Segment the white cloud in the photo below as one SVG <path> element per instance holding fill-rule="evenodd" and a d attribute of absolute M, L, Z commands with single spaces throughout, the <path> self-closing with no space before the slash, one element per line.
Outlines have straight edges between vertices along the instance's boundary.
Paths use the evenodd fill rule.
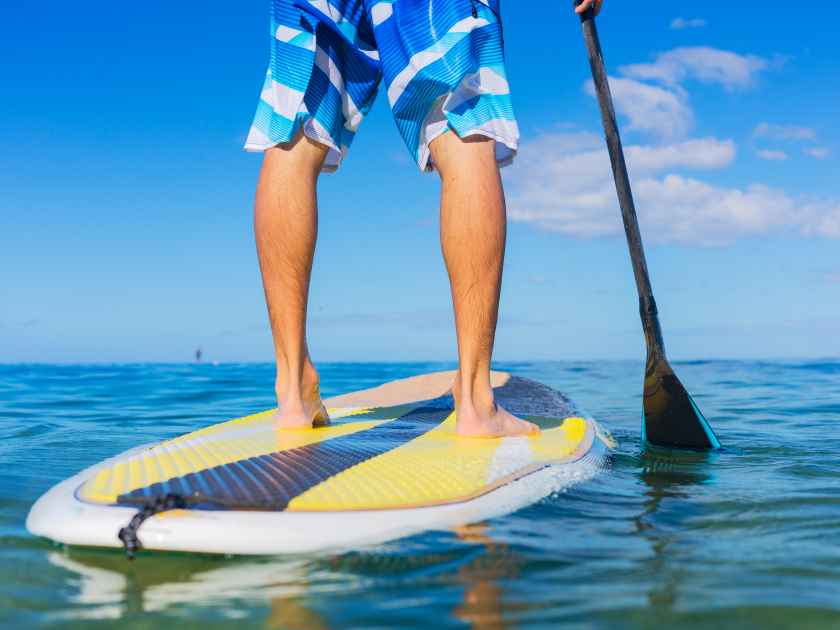
<path fill-rule="evenodd" d="M 661 87 L 649 85 L 632 79 L 610 77 L 609 82 L 615 105 L 617 111 L 629 118 L 628 129 L 653 133 L 663 139 L 684 137 L 693 125 L 693 113 L 685 98 L 676 92 Z M 586 90 L 591 96 L 595 94 L 593 82 L 589 81 L 585 85 Z"/>
<path fill-rule="evenodd" d="M 762 185 L 752 185 L 744 189 L 719 187 L 700 181 L 676 175 L 667 175 L 661 179 L 652 178 L 640 181 L 637 186 L 641 215 L 648 220 L 653 240 L 714 245 L 725 244 L 735 240 L 740 236 L 763 234 L 774 228 L 792 224 L 794 204 L 785 194 Z"/>
<path fill-rule="evenodd" d="M 830 150 L 825 147 L 811 147 L 803 149 L 804 153 L 816 159 L 822 160 L 828 158 L 830 154 Z"/>
<path fill-rule="evenodd" d="M 840 202 L 817 201 L 794 198 L 783 191 L 759 184 L 738 188 L 717 186 L 673 171 L 678 170 L 710 170 L 727 167 L 735 157 L 734 142 L 706 138 L 661 146 L 631 146 L 627 148 L 627 160 L 633 181 L 638 213 L 646 240 L 701 245 L 723 245 L 743 237 L 787 229 L 804 235 L 840 238 Z M 620 234 L 623 229 L 606 151 L 594 145 L 601 140 L 594 134 L 573 134 L 559 133 L 546 135 L 521 147 L 520 159 L 506 174 L 511 220 L 534 224 L 539 228 L 583 238 Z"/>
<path fill-rule="evenodd" d="M 752 55 L 742 55 L 729 51 L 708 47 L 682 47 L 657 55 L 654 62 L 628 65 L 620 68 L 620 72 L 627 77 L 639 80 L 657 81 L 672 86 L 677 85 L 689 79 L 695 79 L 703 82 L 719 84 L 728 89 L 745 88 L 753 84 L 758 74 L 770 67 L 770 62 L 760 57 Z"/>
<path fill-rule="evenodd" d="M 840 203 L 836 200 L 821 200 L 807 202 L 797 209 L 800 216 L 801 231 L 804 235 L 840 239 Z"/>
<path fill-rule="evenodd" d="M 762 122 L 754 129 L 753 136 L 756 138 L 765 138 L 773 140 L 790 141 L 813 141 L 817 139 L 817 135 L 815 130 L 808 127 L 792 125 L 779 125 Z"/>
<path fill-rule="evenodd" d="M 705 138 L 685 141 L 676 144 L 655 146 L 630 146 L 625 151 L 628 162 L 636 172 L 654 172 L 669 168 L 687 168 L 699 170 L 708 170 L 724 168 L 732 163 L 736 155 L 736 147 L 734 142 L 730 140 L 721 141 L 715 138 Z"/>
<path fill-rule="evenodd" d="M 562 192 L 571 194 L 612 182 L 609 160 L 601 135 L 582 132 L 572 133 L 561 132 L 546 134 L 527 144 L 527 150 L 522 152 L 514 165 L 505 171 L 513 175 L 514 184 L 526 184 L 518 189 L 525 193 L 531 183 L 536 187 L 532 192 L 537 193 L 543 182 L 550 180 L 556 182 L 555 186 L 562 186 Z M 668 168 L 682 168 L 696 170 L 714 170 L 726 167 L 734 160 L 736 152 L 735 144 L 729 140 L 722 141 L 715 138 L 705 138 L 657 146 L 645 146 L 631 145 L 624 148 L 628 166 L 633 175 L 643 175 L 658 172 Z"/>
<path fill-rule="evenodd" d="M 757 155 L 762 159 L 770 161 L 782 161 L 787 160 L 789 156 L 786 152 L 779 150 L 758 150 Z"/>
<path fill-rule="evenodd" d="M 658 55 L 653 62 L 620 67 L 621 78 L 609 78 L 617 111 L 629 120 L 625 128 L 655 134 L 659 144 L 627 146 L 626 154 L 643 231 L 647 240 L 698 245 L 723 245 L 744 237 L 784 231 L 805 236 L 840 238 L 840 200 L 818 200 L 795 195 L 758 183 L 742 186 L 722 186 L 700 180 L 688 171 L 724 169 L 736 159 L 735 142 L 713 138 L 685 139 L 695 122 L 684 82 L 693 79 L 733 89 L 750 87 L 761 72 L 771 67 L 771 62 L 760 57 L 706 47 L 678 48 Z M 518 162 L 505 174 L 511 219 L 575 237 L 584 238 L 620 234 L 623 229 L 607 154 L 600 135 L 565 130 L 546 134 L 521 146 Z M 816 132 L 809 128 L 761 123 L 754 131 L 754 137 L 778 141 L 816 141 Z M 779 148 L 755 147 L 758 156 L 767 160 L 788 160 L 788 153 Z M 812 146 L 802 149 L 816 159 L 828 156 L 827 148 Z M 593 83 L 587 82 L 584 89 L 594 96 Z"/>
<path fill-rule="evenodd" d="M 622 77 L 609 77 L 610 85 L 617 111 L 629 119 L 628 130 L 651 133 L 664 140 L 673 140 L 686 137 L 694 124 L 694 113 L 689 103 L 688 94 L 682 85 L 685 80 L 692 79 L 719 84 L 728 89 L 745 88 L 753 84 L 758 73 L 769 67 L 770 63 L 762 58 L 709 47 L 683 47 L 659 54 L 653 63 L 636 64 L 619 67 Z M 586 92 L 594 96 L 595 92 L 592 82 L 588 81 L 585 85 Z"/>
<path fill-rule="evenodd" d="M 689 18 L 677 17 L 671 21 L 670 28 L 674 30 L 681 30 L 691 28 L 701 28 L 707 26 L 707 20 L 700 18 Z"/>

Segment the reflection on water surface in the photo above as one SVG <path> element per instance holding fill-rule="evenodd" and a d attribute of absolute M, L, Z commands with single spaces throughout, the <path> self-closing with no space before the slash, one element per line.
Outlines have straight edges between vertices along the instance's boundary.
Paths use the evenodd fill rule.
<path fill-rule="evenodd" d="M 132 564 L 116 551 L 66 550 L 27 536 L 22 523 L 31 502 L 52 484 L 112 454 L 271 405 L 272 375 L 269 365 L 133 366 L 0 366 L 0 620 L 0 626 L 23 627 L 55 623 L 65 627 L 160 627 L 216 627 L 235 619 L 241 627 L 300 628 L 556 627 L 559 623 L 588 627 L 840 627 L 840 434 L 840 362 L 711 362 L 680 364 L 679 374 L 715 427 L 726 450 L 708 455 L 642 449 L 638 439 L 642 367 L 640 363 L 545 363 L 499 366 L 564 390 L 611 431 L 620 445 L 608 472 L 514 514 L 454 532 L 431 532 L 379 547 L 342 554 L 250 559 L 144 553 Z M 324 365 L 323 378 L 327 396 L 448 365 Z"/>

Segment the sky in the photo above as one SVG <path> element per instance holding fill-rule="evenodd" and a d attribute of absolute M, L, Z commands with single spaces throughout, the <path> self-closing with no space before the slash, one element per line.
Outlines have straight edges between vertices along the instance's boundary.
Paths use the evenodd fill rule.
<path fill-rule="evenodd" d="M 268 61 L 268 2 L 220 2 L 68 3 L 49 0 L 4 7 L 0 35 L 0 362 L 188 361 L 197 346 L 213 361 L 268 361 L 272 352 L 252 233 L 252 202 L 260 157 L 242 151 Z M 678 3 L 606 2 L 598 23 L 624 139 L 645 245 L 669 354 L 674 359 L 838 357 L 840 350 L 840 134 L 837 124 L 840 84 L 839 5 L 747 1 L 685 0 Z M 566 3 L 502 1 L 507 67 L 523 141 L 516 160 L 504 173 L 510 225 L 496 360 L 643 359 L 644 348 L 633 279 L 578 21 Z M 321 177 L 320 230 L 310 305 L 310 347 L 315 361 L 450 361 L 456 356 L 448 287 L 438 243 L 438 180 L 411 163 L 381 93 L 338 173 Z"/>

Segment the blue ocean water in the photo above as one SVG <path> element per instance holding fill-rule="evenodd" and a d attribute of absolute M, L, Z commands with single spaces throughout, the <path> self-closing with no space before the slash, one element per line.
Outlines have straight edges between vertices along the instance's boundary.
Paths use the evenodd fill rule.
<path fill-rule="evenodd" d="M 609 469 L 597 477 L 511 515 L 455 532 L 432 532 L 349 554 L 250 559 L 170 554 L 146 555 L 129 564 L 119 552 L 63 548 L 28 535 L 23 526 L 30 504 L 51 485 L 117 452 L 272 406 L 273 371 L 270 365 L 192 365 L 0 366 L 0 627 L 55 625 L 63 627 L 218 627 L 235 621 L 238 627 L 299 628 L 555 627 L 616 628 L 685 627 L 840 628 L 840 360 L 814 362 L 677 362 L 676 370 L 714 426 L 726 449 L 714 455 L 644 450 L 639 440 L 642 364 L 631 362 L 499 364 L 498 368 L 541 381 L 567 393 L 610 430 L 620 443 Z M 439 364 L 336 364 L 320 366 L 325 396 L 360 389 L 389 380 L 451 367 Z"/>

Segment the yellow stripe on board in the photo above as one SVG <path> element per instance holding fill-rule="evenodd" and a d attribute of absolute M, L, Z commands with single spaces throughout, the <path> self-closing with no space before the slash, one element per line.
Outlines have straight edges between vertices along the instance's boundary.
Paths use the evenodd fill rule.
<path fill-rule="evenodd" d="M 185 435 L 174 438 L 169 442 L 175 443 L 201 436 L 203 437 L 220 433 L 224 433 L 229 431 L 233 428 L 244 426 L 257 426 L 272 422 L 276 409 L 270 410 L 235 419 L 206 427 Z M 340 419 L 369 413 L 373 409 L 365 408 L 329 408 L 328 413 L 332 419 Z"/>
<path fill-rule="evenodd" d="M 570 455 L 580 446 L 586 435 L 586 421 L 580 418 L 567 418 L 560 427 L 544 431 L 535 437 L 496 439 L 461 438 L 455 434 L 454 413 L 438 427 L 402 446 L 352 467 L 319 484 L 290 501 L 286 511 L 334 511 L 401 508 L 433 505 L 464 500 L 487 491 L 496 480 L 491 477 L 495 457 L 500 456 L 503 443 L 511 444 L 510 440 L 522 439 L 530 450 L 530 454 L 526 454 L 517 470 L 526 471 L 530 465 L 560 460 Z"/>
<path fill-rule="evenodd" d="M 551 462 L 567 457 L 580 447 L 586 437 L 588 423 L 585 419 L 578 417 L 571 417 L 565 419 L 562 425 L 558 428 L 544 431 L 539 436 L 531 441 L 531 449 L 536 461 Z"/>
<path fill-rule="evenodd" d="M 307 490 L 289 502 L 288 511 L 329 511 L 396 508 L 454 502 L 482 494 L 503 478 L 533 469 L 533 464 L 562 460 L 581 446 L 587 434 L 588 423 L 583 418 L 566 418 L 561 426 L 528 438 L 486 439 L 460 438 L 455 433 L 454 412 L 444 422 L 420 436 L 385 453 L 356 465 Z M 147 486 L 246 459 L 293 449 L 366 430 L 395 419 L 389 418 L 342 423 L 310 430 L 292 431 L 275 429 L 273 410 L 208 427 L 162 443 L 102 470 L 80 488 L 79 497 L 90 502 L 114 504 L 119 496 Z M 338 419 L 375 412 L 402 415 L 406 410 L 388 409 L 329 409 L 331 417 Z"/>
<path fill-rule="evenodd" d="M 388 421 L 387 419 L 342 423 L 306 430 L 277 430 L 274 425 L 274 409 L 205 428 L 164 442 L 121 462 L 101 470 L 80 488 L 79 497 L 84 501 L 111 504 L 121 495 L 150 485 L 240 460 L 292 449 L 369 429 Z M 328 410 L 332 419 L 338 419 L 367 414 L 371 409 L 336 408 Z"/>

